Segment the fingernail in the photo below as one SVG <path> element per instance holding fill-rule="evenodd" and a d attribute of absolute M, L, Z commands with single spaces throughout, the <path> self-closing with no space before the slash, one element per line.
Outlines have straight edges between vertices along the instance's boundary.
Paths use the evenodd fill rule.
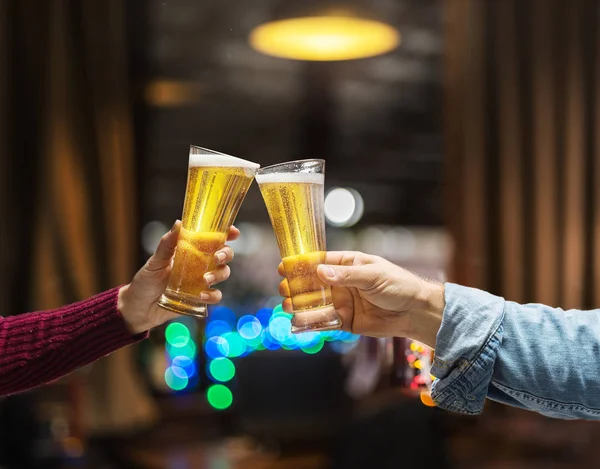
<path fill-rule="evenodd" d="M 207 293 L 202 292 L 200 295 L 200 299 L 205 301 L 209 299 L 210 295 Z"/>
<path fill-rule="evenodd" d="M 174 223 L 170 231 L 172 232 L 173 230 L 174 232 L 178 224 L 179 220 L 177 219 Z"/>
<path fill-rule="evenodd" d="M 323 274 L 327 277 L 332 279 L 335 278 L 336 273 L 335 272 L 335 271 L 331 266 L 323 265 L 322 264 L 321 269 Z"/>
<path fill-rule="evenodd" d="M 215 277 L 213 274 L 209 273 L 208 273 L 204 275 L 204 278 L 207 284 L 209 284 L 209 285 L 213 283 L 215 279 Z"/>
<path fill-rule="evenodd" d="M 216 259 L 220 262 L 224 261 L 226 258 L 226 253 L 225 253 L 221 251 L 216 253 Z"/>

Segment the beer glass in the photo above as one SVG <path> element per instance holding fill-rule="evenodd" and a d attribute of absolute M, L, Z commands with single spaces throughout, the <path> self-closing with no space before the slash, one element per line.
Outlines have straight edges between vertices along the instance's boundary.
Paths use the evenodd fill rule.
<path fill-rule="evenodd" d="M 157 303 L 162 307 L 176 313 L 206 318 L 208 306 L 200 301 L 200 294 L 210 288 L 204 280 L 204 274 L 216 268 L 214 254 L 225 244 L 229 228 L 233 223 L 259 166 L 258 164 L 196 146 L 191 146 L 190 150 L 186 191 L 182 219 L 182 223 L 170 279 L 166 290 Z"/>
<path fill-rule="evenodd" d="M 325 261 L 326 249 L 324 210 L 324 160 L 312 159 L 294 161 L 273 165 L 258 170 L 256 178 L 270 218 L 277 241 L 285 272 L 289 284 L 294 314 L 292 320 L 292 333 L 312 331 L 340 329 L 341 321 L 332 304 L 331 288 L 320 281 L 316 272 L 317 266 Z"/>

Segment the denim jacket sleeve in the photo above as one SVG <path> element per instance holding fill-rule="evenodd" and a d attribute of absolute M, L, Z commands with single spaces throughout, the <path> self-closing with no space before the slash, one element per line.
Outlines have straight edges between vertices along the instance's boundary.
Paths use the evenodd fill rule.
<path fill-rule="evenodd" d="M 432 397 L 439 407 L 466 414 L 480 414 L 486 398 L 540 413 L 550 417 L 569 419 L 600 419 L 600 310 L 584 311 L 553 308 L 539 304 L 521 305 L 476 289 L 447 283 L 445 289 L 446 305 L 437 339 L 434 363 L 431 372 L 436 378 L 432 386 Z"/>

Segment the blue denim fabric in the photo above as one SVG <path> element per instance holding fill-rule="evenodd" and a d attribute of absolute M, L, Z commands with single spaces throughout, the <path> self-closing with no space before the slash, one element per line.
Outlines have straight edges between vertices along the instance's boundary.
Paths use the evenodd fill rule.
<path fill-rule="evenodd" d="M 436 378 L 432 387 L 432 397 L 439 407 L 466 414 L 481 414 L 486 398 L 540 413 L 550 417 L 569 419 L 600 419 L 600 310 L 584 311 L 553 308 L 539 304 L 521 305 L 476 289 L 447 283 L 445 287 L 446 306 L 441 327 L 437 335 L 436 354 L 431 372 Z"/>

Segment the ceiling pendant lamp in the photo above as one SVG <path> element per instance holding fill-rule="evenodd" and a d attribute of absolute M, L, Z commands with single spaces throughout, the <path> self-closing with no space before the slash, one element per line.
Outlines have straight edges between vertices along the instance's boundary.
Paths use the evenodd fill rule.
<path fill-rule="evenodd" d="M 318 2 L 319 8 L 312 8 L 304 6 L 298 7 L 299 2 L 284 0 L 276 10 L 272 20 L 258 26 L 251 31 L 248 41 L 253 49 L 267 55 L 286 59 L 323 62 L 361 59 L 381 55 L 391 51 L 398 47 L 402 38 L 398 30 L 374 16 L 371 10 L 360 11 L 356 8 L 343 8 L 325 1 Z"/>

